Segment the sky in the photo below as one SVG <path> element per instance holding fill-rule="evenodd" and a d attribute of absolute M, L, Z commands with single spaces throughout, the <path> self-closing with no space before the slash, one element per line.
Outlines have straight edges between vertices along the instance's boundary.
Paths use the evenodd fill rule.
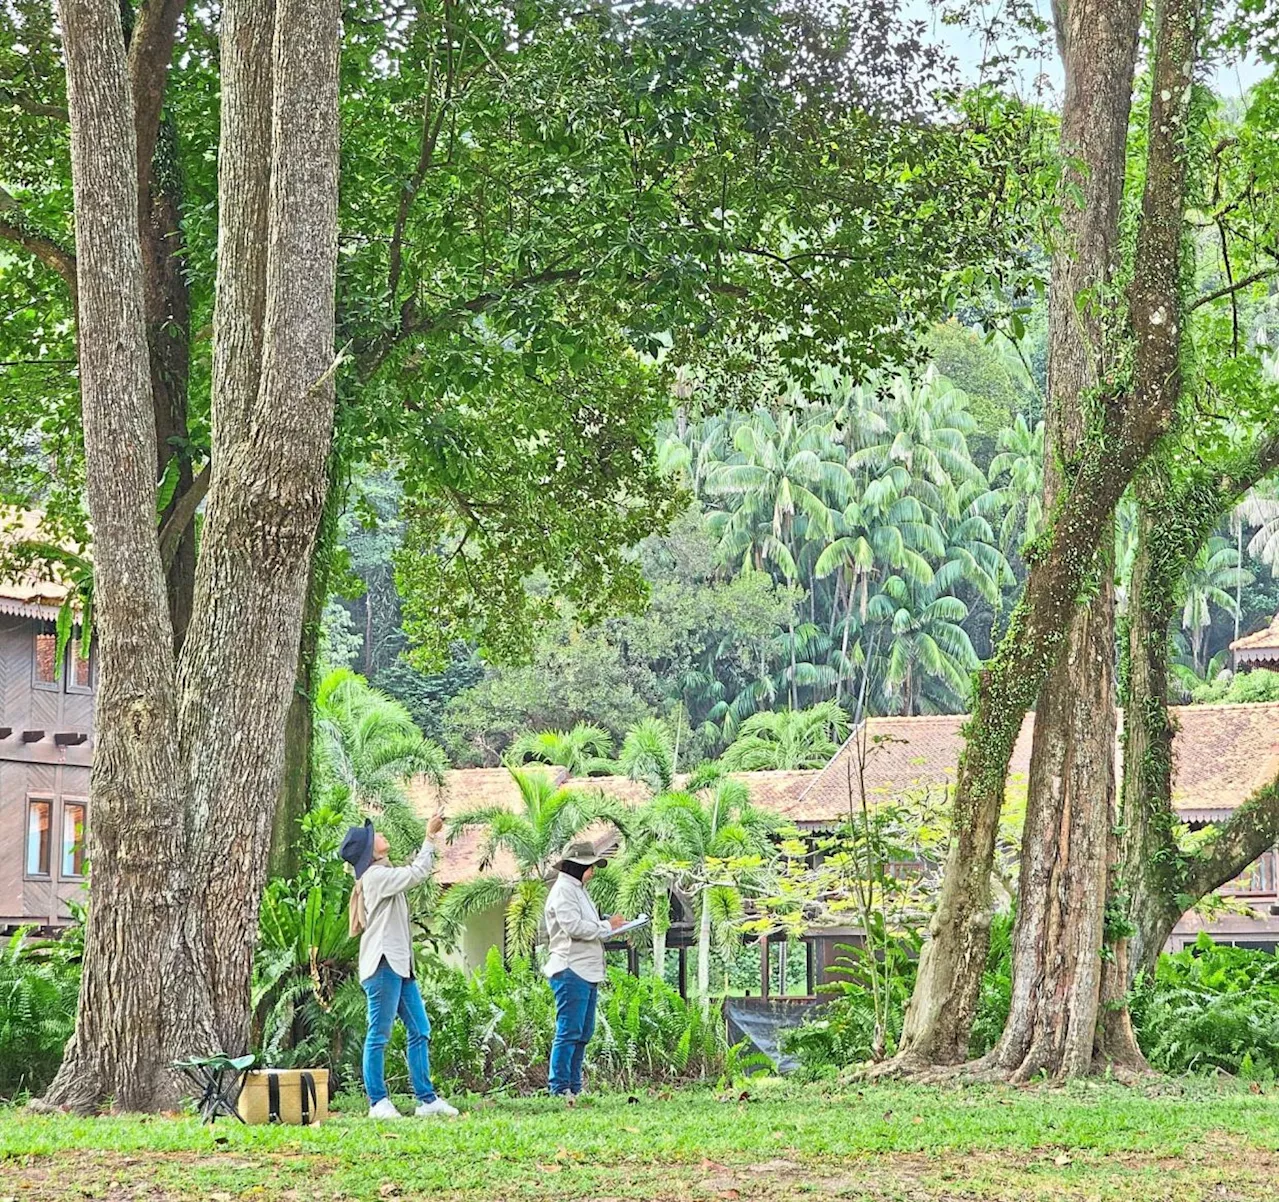
<path fill-rule="evenodd" d="M 949 48 L 969 78 L 977 79 L 985 55 L 992 52 L 984 46 L 984 37 L 976 27 L 943 24 L 942 12 L 958 7 L 956 0 L 905 0 L 902 11 L 907 19 L 924 21 L 932 37 Z M 1050 42 L 1044 55 L 1035 60 L 1027 59 L 1021 64 L 1019 94 L 1026 100 L 1036 99 L 1050 107 L 1059 107 L 1063 85 L 1063 74 L 1056 47 Z M 1226 99 L 1239 97 L 1266 75 L 1266 66 L 1255 58 L 1249 62 L 1217 63 L 1211 73 L 1210 82 L 1215 92 Z M 987 20 L 999 16 L 1010 7 L 1009 0 L 972 0 L 967 6 Z M 1026 0 L 1042 19 L 1051 23 L 1051 0 Z M 1008 53 L 1012 44 L 1007 42 L 997 48 L 997 52 Z M 1029 35 L 1023 43 L 1028 50 L 1033 46 Z"/>

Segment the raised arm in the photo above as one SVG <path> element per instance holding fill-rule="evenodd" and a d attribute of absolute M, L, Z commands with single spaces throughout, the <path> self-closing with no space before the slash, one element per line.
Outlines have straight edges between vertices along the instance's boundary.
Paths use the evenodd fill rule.
<path fill-rule="evenodd" d="M 372 866 L 365 875 L 365 889 L 366 907 L 371 910 L 381 899 L 406 892 L 425 881 L 430 874 L 434 863 L 435 852 L 429 835 L 413 862 L 405 867 Z"/>

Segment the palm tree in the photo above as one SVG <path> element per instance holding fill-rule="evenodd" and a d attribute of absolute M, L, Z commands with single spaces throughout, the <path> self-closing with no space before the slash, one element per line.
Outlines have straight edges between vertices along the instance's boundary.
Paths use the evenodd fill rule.
<path fill-rule="evenodd" d="M 761 408 L 733 431 L 734 454 L 708 471 L 705 485 L 708 495 L 727 504 L 730 509 L 709 515 L 712 532 L 719 534 L 723 559 L 761 570 L 771 563 L 788 582 L 797 580 L 796 549 L 808 528 L 830 533 L 832 526 L 832 503 L 843 506 L 842 490 L 847 479 L 830 420 L 805 421 L 790 413 L 777 418 Z"/>
<path fill-rule="evenodd" d="M 654 794 L 671 789 L 675 772 L 675 750 L 671 734 L 665 722 L 657 718 L 646 718 L 626 733 L 619 753 L 618 765 L 630 779 L 645 783 Z"/>
<path fill-rule="evenodd" d="M 1212 620 L 1212 608 L 1216 607 L 1234 616 L 1240 612 L 1232 589 L 1238 584 L 1245 585 L 1252 582 L 1253 574 L 1241 566 L 1237 551 L 1228 539 L 1215 534 L 1203 546 L 1183 576 L 1182 589 L 1184 598 L 1181 625 L 1188 634 L 1191 644 L 1193 667 L 1197 675 L 1203 675 L 1205 667 L 1205 637 Z"/>
<path fill-rule="evenodd" d="M 968 617 L 968 607 L 958 598 L 945 593 L 938 574 L 924 586 L 902 576 L 891 576 L 870 603 L 871 616 L 884 626 L 879 635 L 885 658 L 880 686 L 887 709 L 910 715 L 923 711 L 944 712 L 963 706 L 967 699 L 969 676 L 981 663 L 961 623 Z"/>
<path fill-rule="evenodd" d="M 525 734 L 514 741 L 507 754 L 508 761 L 516 765 L 532 760 L 565 768 L 569 777 L 584 776 L 608 770 L 612 765 L 608 758 L 613 746 L 612 736 L 603 728 L 587 723 L 578 723 L 569 732 L 548 731 Z"/>
<path fill-rule="evenodd" d="M 941 539 L 918 498 L 909 494 L 911 475 L 900 465 L 891 465 L 884 473 L 869 480 L 860 489 L 851 474 L 850 492 L 854 495 L 833 523 L 836 537 L 825 546 L 814 564 L 814 576 L 820 579 L 837 574 L 836 589 L 831 608 L 832 633 L 838 623 L 841 633 L 835 696 L 838 702 L 853 664 L 849 651 L 851 636 L 867 622 L 869 597 L 891 570 L 899 570 L 924 580 L 933 575 L 926 555 L 941 552 Z M 841 592 L 845 595 L 843 619 L 839 615 Z"/>
<path fill-rule="evenodd" d="M 697 791 L 665 793 L 655 798 L 632 833 L 620 865 L 620 903 L 626 910 L 648 898 L 656 914 L 661 904 L 657 898 L 673 891 L 697 914 L 699 924 L 697 990 L 704 1016 L 710 1008 L 710 957 L 714 940 L 723 951 L 731 944 L 743 911 L 744 893 L 765 888 L 777 853 L 771 838 L 778 820 L 751 806 L 746 787 L 716 771 L 692 783 Z M 661 924 L 661 936 L 655 928 L 655 974 L 663 972 L 665 924 Z"/>
<path fill-rule="evenodd" d="M 446 930 L 455 934 L 470 917 L 499 905 L 505 907 L 507 946 L 513 956 L 529 956 L 533 950 L 551 878 L 566 846 L 595 824 L 607 822 L 624 832 L 629 824 L 629 814 L 624 804 L 601 794 L 557 786 L 544 772 L 508 767 L 520 794 L 520 808 L 512 811 L 500 805 L 476 806 L 451 817 L 447 825 L 447 840 L 452 844 L 467 827 L 485 828 L 480 862 L 481 876 L 453 885 L 445 894 L 438 912 Z M 515 863 L 513 874 L 491 871 L 500 852 L 507 852 Z"/>
<path fill-rule="evenodd" d="M 985 479 L 970 457 L 966 438 L 977 429 L 976 421 L 968 410 L 965 396 L 940 380 L 931 368 L 916 385 L 905 376 L 894 380 L 887 393 L 875 396 L 862 389 L 855 389 L 849 403 L 849 418 L 854 430 L 854 449 L 849 460 L 849 469 L 881 475 L 897 464 L 910 475 L 909 491 L 927 509 L 938 513 L 947 509 L 941 490 L 967 482 L 985 483 Z"/>
<path fill-rule="evenodd" d="M 1043 524 L 1043 472 L 1045 424 L 1039 421 L 1033 429 L 1022 414 L 1017 414 L 1012 426 L 1000 430 L 998 436 L 998 451 L 988 468 L 988 480 L 993 486 L 1003 478 L 1004 482 L 996 491 L 1004 514 L 1001 526 L 1001 545 L 1007 555 L 1035 539 Z"/>
<path fill-rule="evenodd" d="M 738 736 L 721 757 L 722 766 L 731 771 L 794 770 L 823 767 L 829 761 L 848 734 L 850 719 L 836 702 L 826 701 L 803 710 L 756 713 L 745 721 Z"/>
<path fill-rule="evenodd" d="M 331 805 L 355 815 L 371 813 L 382 817 L 384 830 L 397 854 L 404 854 L 422 843 L 423 825 L 408 803 L 402 786 L 415 776 L 424 775 L 441 785 L 448 762 L 441 748 L 424 737 L 403 705 L 370 686 L 364 678 L 345 667 L 329 672 L 320 683 L 314 699 L 315 737 L 314 751 L 320 788 Z"/>
<path fill-rule="evenodd" d="M 1267 565 L 1273 577 L 1280 575 L 1280 499 L 1276 495 L 1274 481 L 1263 490 L 1262 486 L 1255 487 L 1244 497 L 1235 510 L 1236 519 L 1243 526 L 1257 527 L 1246 548 L 1249 555 Z"/>

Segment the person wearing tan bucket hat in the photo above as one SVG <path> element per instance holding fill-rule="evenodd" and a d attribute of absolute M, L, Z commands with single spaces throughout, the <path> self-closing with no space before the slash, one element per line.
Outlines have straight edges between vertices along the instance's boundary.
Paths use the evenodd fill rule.
<path fill-rule="evenodd" d="M 556 1029 L 551 1051 L 548 1085 L 551 1095 L 563 1096 L 571 1106 L 582 1090 L 583 1055 L 594 1031 L 599 985 L 605 978 L 605 940 L 625 922 L 620 914 L 602 920 L 585 887 L 594 872 L 607 862 L 590 842 L 578 842 L 567 847 L 547 899 L 544 913 L 550 952 L 544 971 L 552 986 L 557 1006 Z"/>

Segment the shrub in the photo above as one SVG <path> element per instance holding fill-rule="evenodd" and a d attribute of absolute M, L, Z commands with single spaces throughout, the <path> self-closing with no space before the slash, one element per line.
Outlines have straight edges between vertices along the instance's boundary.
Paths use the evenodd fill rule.
<path fill-rule="evenodd" d="M 522 1092 L 545 1088 L 555 1021 L 554 995 L 543 975 L 521 958 L 505 965 L 499 949 L 492 948 L 483 968 L 469 977 L 432 956 L 420 957 L 420 980 L 432 1026 L 432 1073 L 438 1086 L 481 1092 Z M 674 989 L 651 976 L 634 977 L 613 968 L 601 991 L 595 1036 L 587 1054 L 588 1074 L 597 1085 L 626 1088 L 702 1077 L 711 1078 L 722 1072 L 725 1047 L 718 1013 L 704 1023 L 697 1005 L 684 1001 Z"/>
<path fill-rule="evenodd" d="M 73 1031 L 79 985 L 83 930 L 78 926 L 68 931 L 61 940 L 32 940 L 29 928 L 21 928 L 8 938 L 0 955 L 0 1097 L 9 1098 L 22 1093 L 38 1094 L 49 1084 L 60 1063 L 65 1046 Z"/>
<path fill-rule="evenodd" d="M 548 982 L 522 958 L 505 965 L 500 950 L 491 948 L 484 966 L 470 977 L 433 956 L 419 956 L 420 982 L 432 1027 L 431 1054 L 433 1078 L 442 1089 L 447 1082 L 474 1092 L 521 1091 L 545 1087 L 551 1039 L 554 1032 L 554 999 Z"/>
<path fill-rule="evenodd" d="M 782 1050 L 799 1058 L 803 1071 L 812 1075 L 872 1059 L 876 1039 L 877 1017 L 866 959 L 869 951 L 856 945 L 837 945 L 842 954 L 828 971 L 845 979 L 820 986 L 819 991 L 835 998 L 818 1016 L 783 1034 Z M 901 1033 L 903 1017 L 913 989 L 920 941 L 916 934 L 889 938 L 881 944 L 878 987 L 888 990 L 882 1012 L 886 1020 L 884 1054 L 892 1056 Z"/>
<path fill-rule="evenodd" d="M 1215 1068 L 1250 1077 L 1274 1078 L 1280 1049 L 1277 1033 L 1280 1011 L 1276 956 L 1267 953 L 1216 944 L 1202 933 L 1193 948 L 1160 957 L 1153 979 L 1140 983 L 1131 1000 L 1131 1013 L 1140 1046 L 1153 1068 L 1172 1073 L 1209 1071 Z"/>
<path fill-rule="evenodd" d="M 814 1076 L 871 1059 L 875 1030 L 875 1011 L 866 975 L 860 967 L 862 948 L 842 947 L 847 954 L 837 962 L 846 979 L 821 988 L 836 997 L 819 1015 L 783 1035 L 783 1050 L 799 1058 L 802 1072 Z M 971 1037 L 970 1056 L 981 1056 L 999 1040 L 1008 1014 L 1011 990 L 1011 943 L 1014 915 L 1011 911 L 994 916 L 991 927 L 991 941 Z M 913 989 L 919 939 L 899 939 L 890 944 L 889 998 L 886 1055 L 892 1055 L 901 1032 L 903 1017 Z"/>
<path fill-rule="evenodd" d="M 1266 669 L 1256 669 L 1246 672 L 1237 672 L 1228 680 L 1216 680 L 1199 685 L 1192 690 L 1192 701 L 1197 704 L 1272 702 L 1280 699 L 1280 674 Z"/>
<path fill-rule="evenodd" d="M 715 1008 L 704 1022 L 699 1006 L 683 1000 L 677 991 L 652 975 L 634 977 L 613 968 L 599 1004 L 596 1033 L 587 1055 L 590 1072 L 598 1081 L 632 1089 L 636 1084 L 713 1077 L 722 1070 L 726 1048 L 723 1021 Z"/>

